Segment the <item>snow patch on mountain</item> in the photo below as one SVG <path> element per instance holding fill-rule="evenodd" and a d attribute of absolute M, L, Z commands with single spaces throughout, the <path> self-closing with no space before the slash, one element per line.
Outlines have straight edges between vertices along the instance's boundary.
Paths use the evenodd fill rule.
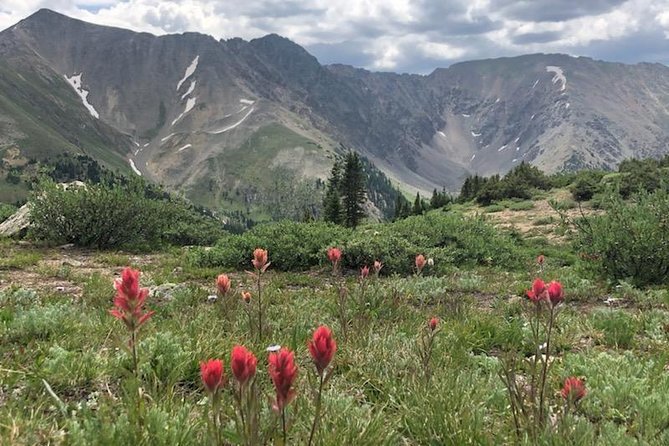
<path fill-rule="evenodd" d="M 142 176 L 142 174 L 136 166 L 133 160 L 131 159 L 129 159 L 129 162 L 130 166 L 132 169 L 137 175 Z"/>
<path fill-rule="evenodd" d="M 254 108 L 251 108 L 247 113 L 247 114 L 242 117 L 239 121 L 234 124 L 233 124 L 222 129 L 215 131 L 209 133 L 213 134 L 220 134 L 226 132 L 235 128 L 241 124 L 254 110 Z"/>
<path fill-rule="evenodd" d="M 196 97 L 194 98 L 188 98 L 184 112 L 183 112 L 172 122 L 172 126 L 176 124 L 182 117 L 190 111 L 192 110 L 196 103 L 197 99 Z"/>
<path fill-rule="evenodd" d="M 188 148 L 192 147 L 192 145 L 191 144 L 187 144 L 183 146 L 176 151 L 179 152 L 180 152 Z"/>
<path fill-rule="evenodd" d="M 556 84 L 557 82 L 561 82 L 561 86 L 560 91 L 564 91 L 566 89 L 566 85 L 567 81 L 565 76 L 561 67 L 557 66 L 546 66 L 546 71 L 554 73 L 554 76 L 551 83 Z"/>
<path fill-rule="evenodd" d="M 188 90 L 181 96 L 181 100 L 185 99 L 188 96 L 194 91 L 196 84 L 196 80 L 192 80 L 190 84 Z"/>
<path fill-rule="evenodd" d="M 185 72 L 184 76 L 178 83 L 176 89 L 178 91 L 183 83 L 194 73 L 198 65 L 199 61 L 199 55 L 198 55 L 187 68 Z"/>
<path fill-rule="evenodd" d="M 436 132 L 442 136 L 442 137 L 446 138 L 446 134 L 444 132 L 440 131 Z"/>
<path fill-rule="evenodd" d="M 73 75 L 72 77 L 63 76 L 67 81 L 74 89 L 80 97 L 84 105 L 88 110 L 91 115 L 97 119 L 99 119 L 99 114 L 93 106 L 88 102 L 87 98 L 89 94 L 89 91 L 82 89 L 82 77 L 83 73 Z"/>
<path fill-rule="evenodd" d="M 243 104 L 250 105 L 252 105 L 256 102 L 254 100 L 244 99 L 240 99 L 239 102 Z"/>

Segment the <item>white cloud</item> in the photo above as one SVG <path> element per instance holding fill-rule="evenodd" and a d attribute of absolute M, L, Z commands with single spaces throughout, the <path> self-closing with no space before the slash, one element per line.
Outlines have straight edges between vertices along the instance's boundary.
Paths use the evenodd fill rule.
<path fill-rule="evenodd" d="M 302 45 L 325 51 L 340 45 L 354 61 L 364 61 L 368 69 L 430 72 L 435 66 L 444 66 L 458 60 L 535 52 L 577 52 L 586 55 L 599 42 L 622 42 L 643 33 L 669 38 L 669 0 L 566 0 L 562 2 L 551 0 L 534 0 L 528 3 L 509 0 L 352 0 L 248 0 L 241 1 L 213 0 L 3 0 L 0 4 L 0 29 L 8 27 L 42 7 L 47 7 L 71 16 L 92 22 L 160 34 L 196 31 L 222 38 L 240 37 L 250 39 L 274 32 L 287 37 Z M 643 47 L 639 50 L 606 54 L 618 60 L 636 61 L 645 57 Z M 669 62 L 669 48 L 663 52 L 647 53 L 654 61 Z"/>

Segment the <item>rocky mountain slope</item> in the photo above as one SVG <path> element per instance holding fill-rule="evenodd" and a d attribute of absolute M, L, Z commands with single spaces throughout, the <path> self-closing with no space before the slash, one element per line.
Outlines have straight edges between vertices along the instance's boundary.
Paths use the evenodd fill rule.
<path fill-rule="evenodd" d="M 611 167 L 630 156 L 656 156 L 669 150 L 669 67 L 657 64 L 622 65 L 560 55 L 535 55 L 460 63 L 426 76 L 372 72 L 341 65 L 323 66 L 300 46 L 273 34 L 249 42 L 239 39 L 221 41 L 196 33 L 160 36 L 89 24 L 46 10 L 41 10 L 0 34 L 0 150 L 16 147 L 32 156 L 51 150 L 81 149 L 111 164 L 123 164 L 152 179 L 185 192 L 203 204 L 216 206 L 233 192 L 251 198 L 261 187 L 272 188 L 272 171 L 292 172 L 296 178 L 325 178 L 340 144 L 358 150 L 392 178 L 410 190 L 456 189 L 468 173 L 489 174 L 506 171 L 524 160 L 550 171 L 588 167 Z"/>

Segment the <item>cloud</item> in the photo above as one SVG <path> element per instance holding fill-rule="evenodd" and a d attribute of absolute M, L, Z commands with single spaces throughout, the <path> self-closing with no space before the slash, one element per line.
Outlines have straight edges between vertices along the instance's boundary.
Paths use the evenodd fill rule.
<path fill-rule="evenodd" d="M 464 60 L 542 52 L 560 52 L 628 62 L 643 61 L 669 63 L 669 8 L 669 0 L 335 0 L 247 0 L 241 1 L 195 0 L 3 0 L 0 4 L 0 28 L 8 27 L 42 7 L 47 7 L 83 20 L 158 34 L 195 31 L 226 39 L 236 37 L 251 39 L 270 33 L 280 34 L 305 47 L 323 63 L 345 63 L 370 69 L 427 73 L 438 67 Z"/>
<path fill-rule="evenodd" d="M 500 8 L 505 17 L 509 19 L 519 20 L 533 22 L 561 22 L 581 17 L 597 15 L 608 12 L 624 4 L 628 0 L 562 0 L 558 1 L 552 0 L 500 0 L 498 1 L 493 1 L 491 6 Z"/>

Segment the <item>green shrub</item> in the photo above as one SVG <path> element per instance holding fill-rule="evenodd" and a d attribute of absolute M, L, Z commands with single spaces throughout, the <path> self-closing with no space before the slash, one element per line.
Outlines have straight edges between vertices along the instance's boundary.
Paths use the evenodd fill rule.
<path fill-rule="evenodd" d="M 14 214 L 17 210 L 16 206 L 4 203 L 0 203 L 0 222 L 4 222 L 8 218 Z"/>
<path fill-rule="evenodd" d="M 526 200 L 524 201 L 516 202 L 511 204 L 509 207 L 510 210 L 515 211 L 521 211 L 530 210 L 534 208 L 534 202 L 532 201 Z"/>
<path fill-rule="evenodd" d="M 490 205 L 485 207 L 484 209 L 486 213 L 495 213 L 500 212 L 505 210 L 504 206 L 500 204 L 492 204 Z"/>
<path fill-rule="evenodd" d="M 570 188 L 573 199 L 578 202 L 591 200 L 595 194 L 601 191 L 601 180 L 605 173 L 598 171 L 584 171 L 579 173 L 576 179 Z"/>
<path fill-rule="evenodd" d="M 326 251 L 329 246 L 339 246 L 343 252 L 342 267 L 356 270 L 364 265 L 370 265 L 377 259 L 384 263 L 383 274 L 407 274 L 413 271 L 415 256 L 420 253 L 433 258 L 435 263 L 478 264 L 514 268 L 518 266 L 517 241 L 501 233 L 482 219 L 465 217 L 457 214 L 432 211 L 425 215 L 411 217 L 391 223 L 365 226 L 355 231 L 323 223 L 305 223 L 285 222 L 261 225 L 241 235 L 226 235 L 211 249 L 200 248 L 191 251 L 188 258 L 192 265 L 203 267 L 220 267 L 240 269 L 249 269 L 252 250 L 258 247 L 268 249 L 273 268 L 280 270 L 302 270 L 327 263 Z"/>
<path fill-rule="evenodd" d="M 578 221 L 579 229 L 576 246 L 581 250 L 586 265 L 605 278 L 614 281 L 626 280 L 636 286 L 669 283 L 669 219 L 669 198 L 667 193 L 660 190 L 651 194 L 641 193 L 628 203 L 617 195 L 611 195 L 607 203 L 606 213 Z"/>
<path fill-rule="evenodd" d="M 31 233 L 34 238 L 51 243 L 70 243 L 84 247 L 106 248 L 127 246 L 144 247 L 163 242 L 183 243 L 210 242 L 222 235 L 222 229 L 213 220 L 197 214 L 184 203 L 152 189 L 141 180 L 133 179 L 64 188 L 49 180 L 43 180 L 36 188 L 31 201 Z"/>
<path fill-rule="evenodd" d="M 189 255 L 190 262 L 201 267 L 223 267 L 239 269 L 249 269 L 253 250 L 258 247 L 267 249 L 274 269 L 286 271 L 291 270 L 302 270 L 318 265 L 326 261 L 326 249 L 331 246 L 346 238 L 344 234 L 350 234 L 350 230 L 335 225 L 323 223 L 300 223 L 288 221 L 274 223 L 269 223 L 257 226 L 251 230 L 242 234 L 227 234 L 218 241 L 215 247 L 208 249 L 195 249 Z"/>
<path fill-rule="evenodd" d="M 605 345 L 618 348 L 627 349 L 631 348 L 636 331 L 637 323 L 636 319 L 631 315 L 621 310 L 602 310 L 594 313 L 593 317 L 594 321 L 594 327 L 598 330 L 602 331 Z"/>

